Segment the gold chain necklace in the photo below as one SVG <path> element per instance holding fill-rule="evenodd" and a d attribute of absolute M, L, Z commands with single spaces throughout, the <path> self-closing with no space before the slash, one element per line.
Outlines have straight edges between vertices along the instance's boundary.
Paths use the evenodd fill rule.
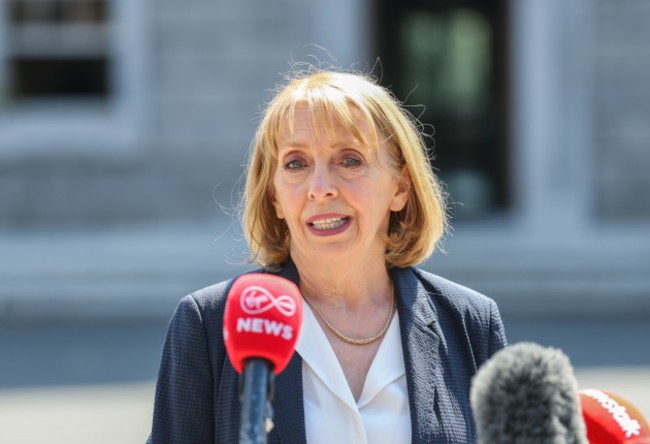
<path fill-rule="evenodd" d="M 393 290 L 391 307 L 386 321 L 380 332 L 370 338 L 358 339 L 352 338 L 345 335 L 332 325 L 322 313 L 303 292 L 302 296 L 308 304 L 323 321 L 326 325 L 336 336 L 344 341 L 353 345 L 364 345 L 372 343 L 382 337 L 386 332 L 392 319 L 395 306 L 395 299 L 394 292 Z"/>

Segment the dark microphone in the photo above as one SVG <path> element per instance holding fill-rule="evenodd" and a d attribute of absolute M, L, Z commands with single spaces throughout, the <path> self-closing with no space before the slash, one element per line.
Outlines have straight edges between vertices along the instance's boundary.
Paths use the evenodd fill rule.
<path fill-rule="evenodd" d="M 497 352 L 481 367 L 473 378 L 470 395 L 471 405 L 477 428 L 478 441 L 482 444 L 520 443 L 533 444 L 564 443 L 569 444 L 587 444 L 586 432 L 578 397 L 578 386 L 569 358 L 557 349 L 543 347 L 535 343 L 521 342 L 507 347 Z"/>
<path fill-rule="evenodd" d="M 291 360 L 302 322 L 302 299 L 299 289 L 289 280 L 271 274 L 247 274 L 238 278 L 231 287 L 226 303 L 223 328 L 225 345 L 230 360 L 236 371 L 240 373 L 240 397 L 242 405 L 239 442 L 249 444 L 266 443 L 266 437 L 272 426 L 272 416 L 271 401 L 273 394 L 273 378 L 283 370 Z"/>

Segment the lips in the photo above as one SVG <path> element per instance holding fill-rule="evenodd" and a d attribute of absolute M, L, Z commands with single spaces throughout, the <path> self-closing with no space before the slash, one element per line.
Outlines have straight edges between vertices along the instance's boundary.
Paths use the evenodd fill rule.
<path fill-rule="evenodd" d="M 346 223 L 349 218 L 347 217 L 336 217 L 334 218 L 328 218 L 317 220 L 310 222 L 310 225 L 317 230 L 329 230 L 338 228 Z"/>
<path fill-rule="evenodd" d="M 349 216 L 337 214 L 328 214 L 326 215 L 318 215 L 311 218 L 307 221 L 307 225 L 310 231 L 319 236 L 327 236 L 337 234 L 347 229 L 351 220 Z"/>

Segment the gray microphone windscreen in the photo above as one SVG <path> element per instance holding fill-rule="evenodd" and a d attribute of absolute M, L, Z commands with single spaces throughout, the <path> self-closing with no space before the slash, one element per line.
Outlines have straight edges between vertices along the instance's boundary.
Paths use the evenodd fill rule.
<path fill-rule="evenodd" d="M 558 349 L 543 347 L 535 343 L 521 342 L 504 348 L 491 357 L 479 370 L 473 379 L 470 396 L 472 409 L 476 424 L 479 443 L 484 444 L 588 444 L 584 421 L 579 405 L 578 396 L 578 388 L 573 369 L 567 356 Z"/>

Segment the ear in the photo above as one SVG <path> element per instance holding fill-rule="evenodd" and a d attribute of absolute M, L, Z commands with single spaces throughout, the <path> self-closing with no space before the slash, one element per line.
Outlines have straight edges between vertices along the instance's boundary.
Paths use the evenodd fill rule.
<path fill-rule="evenodd" d="M 284 219 L 284 215 L 282 209 L 282 208 L 276 197 L 276 195 L 275 190 L 273 186 L 271 186 L 268 193 L 269 198 L 271 201 L 275 209 L 277 219 Z"/>
<path fill-rule="evenodd" d="M 391 202 L 389 209 L 394 212 L 398 212 L 402 210 L 405 206 L 408 200 L 410 188 L 411 188 L 411 180 L 409 170 L 405 164 L 401 169 L 400 173 L 398 176 L 397 190 Z"/>

